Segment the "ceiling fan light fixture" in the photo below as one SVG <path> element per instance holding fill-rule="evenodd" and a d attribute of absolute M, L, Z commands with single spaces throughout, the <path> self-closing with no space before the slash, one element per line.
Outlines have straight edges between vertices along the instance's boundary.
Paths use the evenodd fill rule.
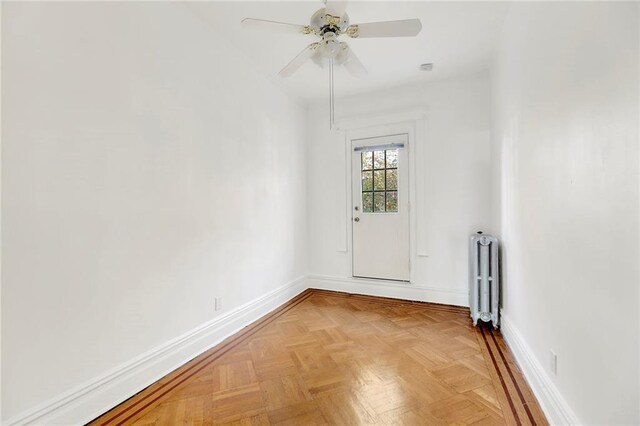
<path fill-rule="evenodd" d="M 289 77 L 299 69 L 306 61 L 310 60 L 322 67 L 328 66 L 329 70 L 330 128 L 333 129 L 334 119 L 334 69 L 335 65 L 344 67 L 351 75 L 358 77 L 366 75 L 367 70 L 346 42 L 340 40 L 339 37 L 362 38 L 413 37 L 418 35 L 423 27 L 418 18 L 411 19 L 363 23 L 350 25 L 349 16 L 345 11 L 347 0 L 324 0 L 324 8 L 317 10 L 311 17 L 309 25 L 302 25 L 285 22 L 252 18 L 246 18 L 241 21 L 243 25 L 257 27 L 270 26 L 283 32 L 317 36 L 319 40 L 308 45 L 277 74 L 282 77 Z M 432 70 L 432 64 L 423 64 L 419 68 L 428 71 Z"/>
<path fill-rule="evenodd" d="M 322 47 L 321 51 L 322 55 L 328 58 L 335 58 L 339 54 L 342 49 L 342 47 L 335 34 L 331 32 L 328 32 L 323 35 Z"/>

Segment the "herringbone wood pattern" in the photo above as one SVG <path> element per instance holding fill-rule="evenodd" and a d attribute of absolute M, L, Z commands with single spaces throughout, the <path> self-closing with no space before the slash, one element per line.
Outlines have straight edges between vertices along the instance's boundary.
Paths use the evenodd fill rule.
<path fill-rule="evenodd" d="M 497 424 L 547 424 L 536 402 L 498 333 L 488 329 L 478 330 L 471 326 L 466 309 L 313 290 L 309 290 L 279 310 L 172 373 L 134 397 L 94 421 L 95 424 L 203 424 L 271 425 L 378 424 L 442 425 Z"/>

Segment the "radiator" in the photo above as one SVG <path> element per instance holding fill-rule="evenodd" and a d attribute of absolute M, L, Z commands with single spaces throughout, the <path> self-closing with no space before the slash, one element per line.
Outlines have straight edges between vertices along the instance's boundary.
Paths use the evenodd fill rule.
<path fill-rule="evenodd" d="M 498 241 L 495 237 L 479 233 L 470 237 L 469 262 L 469 297 L 470 313 L 474 326 L 477 325 L 478 319 L 484 322 L 491 322 L 494 328 L 498 328 L 499 322 L 500 290 L 499 273 L 499 258 Z"/>

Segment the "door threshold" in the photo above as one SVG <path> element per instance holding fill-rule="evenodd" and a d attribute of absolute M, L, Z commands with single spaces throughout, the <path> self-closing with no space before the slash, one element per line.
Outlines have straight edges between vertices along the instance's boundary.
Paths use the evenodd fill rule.
<path fill-rule="evenodd" d="M 360 280 L 370 280 L 388 283 L 399 284 L 397 283 L 404 284 L 411 284 L 410 280 L 399 280 L 384 278 L 367 277 L 359 276 L 352 276 L 353 279 Z"/>

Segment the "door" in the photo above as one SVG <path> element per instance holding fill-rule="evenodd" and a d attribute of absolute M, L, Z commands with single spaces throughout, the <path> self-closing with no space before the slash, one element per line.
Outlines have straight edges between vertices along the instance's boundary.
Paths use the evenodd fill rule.
<path fill-rule="evenodd" d="M 409 281 L 410 274 L 409 239 L 409 206 L 407 146 L 408 142 L 408 134 L 352 140 L 352 198 L 353 276 L 357 277 Z"/>

